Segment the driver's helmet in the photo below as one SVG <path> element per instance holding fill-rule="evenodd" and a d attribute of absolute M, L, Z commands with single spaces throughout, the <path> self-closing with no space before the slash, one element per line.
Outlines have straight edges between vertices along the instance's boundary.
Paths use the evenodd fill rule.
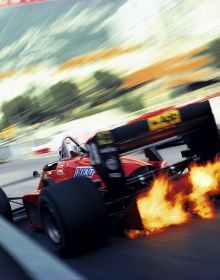
<path fill-rule="evenodd" d="M 79 147 L 76 144 L 70 137 L 67 137 L 63 140 L 62 145 L 59 149 L 59 156 L 61 159 L 64 158 L 74 157 L 80 155 L 80 151 Z"/>

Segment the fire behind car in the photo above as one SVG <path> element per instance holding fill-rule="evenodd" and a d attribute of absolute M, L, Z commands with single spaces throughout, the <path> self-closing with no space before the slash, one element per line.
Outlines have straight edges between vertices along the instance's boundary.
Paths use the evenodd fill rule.
<path fill-rule="evenodd" d="M 31 227 L 40 229 L 44 229 L 49 238 L 54 249 L 61 254 L 72 254 L 106 240 L 108 236 L 110 228 L 116 225 L 126 228 L 142 229 L 143 225 L 136 207 L 136 197 L 147 191 L 157 175 L 163 171 L 173 182 L 173 192 L 180 188 L 189 191 L 186 175 L 182 173 L 187 170 L 192 163 L 202 163 L 214 160 L 220 149 L 220 143 L 216 124 L 208 100 L 196 103 L 187 105 L 180 108 L 172 108 L 155 114 L 130 124 L 97 133 L 88 140 L 85 148 L 81 147 L 74 139 L 69 136 L 65 138 L 59 151 L 60 155 L 59 161 L 47 164 L 43 169 L 37 190 L 22 197 L 25 212 Z M 165 162 L 158 153 L 157 147 L 168 143 L 172 144 L 177 138 L 187 145 L 187 150 L 182 151 L 183 160 L 167 167 Z M 0 212 L 11 221 L 16 212 L 22 209 L 11 211 L 9 201 L 14 200 L 7 197 L 1 189 L 1 204 Z M 133 152 L 139 153 L 142 150 L 146 159 L 138 159 L 129 155 Z M 150 206 L 146 205 L 146 209 Z"/>

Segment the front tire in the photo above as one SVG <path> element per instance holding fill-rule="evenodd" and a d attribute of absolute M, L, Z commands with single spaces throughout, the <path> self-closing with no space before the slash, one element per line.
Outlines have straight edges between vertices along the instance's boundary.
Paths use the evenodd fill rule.
<path fill-rule="evenodd" d="M 4 192 L 2 188 L 0 188 L 0 214 L 4 216 L 7 220 L 12 221 L 13 219 L 13 217 L 11 207 L 7 196 L 5 192 Z"/>
<path fill-rule="evenodd" d="M 79 178 L 72 179 L 56 184 L 50 186 L 42 190 L 40 197 L 40 214 L 44 230 L 49 238 L 54 249 L 58 253 L 62 255 L 70 255 L 77 254 L 86 249 L 99 243 L 107 239 L 107 216 L 104 203 L 94 183 L 86 177 L 77 177 Z"/>

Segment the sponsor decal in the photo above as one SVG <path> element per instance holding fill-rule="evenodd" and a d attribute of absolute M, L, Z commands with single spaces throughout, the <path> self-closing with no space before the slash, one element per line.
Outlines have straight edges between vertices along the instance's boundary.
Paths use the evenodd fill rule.
<path fill-rule="evenodd" d="M 58 169 L 57 171 L 57 175 L 63 175 L 63 169 Z"/>
<path fill-rule="evenodd" d="M 109 158 L 111 159 L 107 159 L 105 163 L 106 167 L 110 170 L 114 171 L 118 169 L 119 167 L 117 160 L 113 158 Z"/>
<path fill-rule="evenodd" d="M 52 1 L 50 0 L 0 0 L 0 7 L 6 7 L 17 6 L 21 5 L 34 4 L 48 2 Z"/>
<path fill-rule="evenodd" d="M 150 130 L 157 130 L 165 127 L 170 125 L 174 125 L 181 122 L 181 117 L 179 111 L 175 109 L 174 109 L 167 111 L 159 115 L 155 116 L 152 117 L 147 119 L 147 120 Z"/>
<path fill-rule="evenodd" d="M 91 177 L 92 177 L 95 171 L 93 167 L 89 166 L 90 167 L 86 166 L 88 167 L 82 166 L 84 167 L 77 167 L 75 171 L 74 177 L 82 176 Z"/>
<path fill-rule="evenodd" d="M 98 132 L 97 135 L 96 134 L 98 144 L 101 145 L 112 144 L 113 142 L 112 136 L 110 132 L 111 131 L 100 131 L 102 132 Z"/>

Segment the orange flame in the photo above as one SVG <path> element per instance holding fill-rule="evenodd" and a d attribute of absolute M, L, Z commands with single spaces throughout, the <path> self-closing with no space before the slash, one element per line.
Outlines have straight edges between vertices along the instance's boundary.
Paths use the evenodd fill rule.
<path fill-rule="evenodd" d="M 192 191 L 189 197 L 190 202 L 191 201 L 193 206 L 192 211 L 196 214 L 203 218 L 211 218 L 215 216 L 215 212 L 212 201 L 209 198 L 220 193 L 220 161 L 217 161 L 213 163 L 210 162 L 205 165 L 196 166 L 196 165 L 192 166 L 189 175 L 189 181 L 192 186 Z"/>
<path fill-rule="evenodd" d="M 147 192 L 138 195 L 136 200 L 139 213 L 142 223 L 144 229 L 140 231 L 136 230 L 131 230 L 127 232 L 128 237 L 134 238 L 140 235 L 145 235 L 157 232 L 163 230 L 171 225 L 176 225 L 188 222 L 194 213 L 202 218 L 210 218 L 214 217 L 215 213 L 214 207 L 211 198 L 212 197 L 220 193 L 220 160 L 218 159 L 212 163 L 210 162 L 204 165 L 197 165 L 195 164 L 191 166 L 188 175 L 187 173 L 188 179 L 184 181 L 189 184 L 178 187 L 177 181 L 171 181 L 167 175 L 161 174 L 154 180 L 150 188 Z"/>
<path fill-rule="evenodd" d="M 164 228 L 168 227 L 169 225 L 180 224 L 186 222 L 189 218 L 189 213 L 184 211 L 184 207 L 186 200 L 183 194 L 179 193 L 172 197 L 172 200 L 167 197 L 172 188 L 172 184 L 166 175 L 161 175 L 154 181 L 150 190 L 147 194 L 141 194 L 137 200 L 137 204 L 142 221 L 145 230 L 149 233 L 155 232 Z"/>

